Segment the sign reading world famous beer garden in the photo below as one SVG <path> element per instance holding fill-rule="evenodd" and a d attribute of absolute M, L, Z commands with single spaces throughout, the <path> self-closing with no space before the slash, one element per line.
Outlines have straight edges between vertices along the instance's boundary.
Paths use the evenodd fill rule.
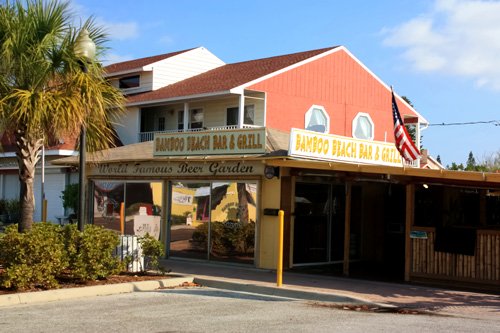
<path fill-rule="evenodd" d="M 155 133 L 154 142 L 154 148 L 153 152 L 154 156 L 176 156 L 199 155 L 215 155 L 238 154 L 261 154 L 265 153 L 265 128 L 257 128 L 255 129 L 225 130 L 219 131 L 186 132 L 178 133 Z"/>
<path fill-rule="evenodd" d="M 290 145 L 289 154 L 290 156 L 311 158 L 329 161 L 339 161 L 355 163 L 372 164 L 390 166 L 402 166 L 402 158 L 394 143 L 390 143 L 357 139 L 335 135 L 325 134 L 299 129 L 292 129 L 290 136 Z"/>

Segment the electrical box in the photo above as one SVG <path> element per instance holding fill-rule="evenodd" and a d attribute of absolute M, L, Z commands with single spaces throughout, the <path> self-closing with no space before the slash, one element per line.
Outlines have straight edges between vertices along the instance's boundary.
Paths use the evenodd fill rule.
<path fill-rule="evenodd" d="M 268 208 L 264 208 L 263 213 L 264 215 L 271 216 L 278 216 L 279 209 Z"/>

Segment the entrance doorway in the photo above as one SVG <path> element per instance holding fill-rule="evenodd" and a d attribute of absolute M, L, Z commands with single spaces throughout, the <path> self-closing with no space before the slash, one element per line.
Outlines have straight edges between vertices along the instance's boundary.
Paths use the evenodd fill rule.
<path fill-rule="evenodd" d="M 295 211 L 293 261 L 294 265 L 307 265 L 323 263 L 330 263 L 342 261 L 344 253 L 344 232 L 345 210 L 345 189 L 344 185 L 338 185 L 319 183 L 305 183 L 297 182 L 295 192 Z"/>
<path fill-rule="evenodd" d="M 352 184 L 351 195 L 349 259 L 349 275 L 364 278 L 387 280 L 401 280 L 404 276 L 405 208 L 405 185 L 382 182 L 359 181 Z M 296 182 L 293 239 L 293 267 L 302 271 L 338 275 L 343 273 L 345 225 L 346 188 L 345 184 L 334 183 L 325 178 L 318 180 L 301 179 Z"/>

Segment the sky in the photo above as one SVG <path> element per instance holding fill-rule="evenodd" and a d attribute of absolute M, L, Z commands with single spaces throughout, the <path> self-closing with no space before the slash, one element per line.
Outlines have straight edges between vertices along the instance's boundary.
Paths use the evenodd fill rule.
<path fill-rule="evenodd" d="M 409 98 L 417 111 L 429 122 L 430 126 L 422 131 L 423 146 L 434 158 L 439 155 L 445 167 L 453 162 L 465 164 L 471 150 L 479 163 L 500 150 L 500 0 L 444 0 L 255 0 L 248 1 L 234 0 L 71 0 L 71 7 L 76 16 L 84 20 L 90 16 L 109 33 L 108 51 L 101 61 L 106 64 L 203 46 L 227 63 L 231 63 L 340 45 L 344 46 L 386 84 L 393 86 L 396 93 Z"/>

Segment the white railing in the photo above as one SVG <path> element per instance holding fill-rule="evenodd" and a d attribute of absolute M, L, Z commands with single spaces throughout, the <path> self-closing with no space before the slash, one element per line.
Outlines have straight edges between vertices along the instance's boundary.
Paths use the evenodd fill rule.
<path fill-rule="evenodd" d="M 183 129 L 177 130 L 179 129 L 170 130 L 158 131 L 140 132 L 138 138 L 140 142 L 153 141 L 155 133 L 175 133 L 190 132 L 211 131 L 234 130 L 238 129 L 238 125 L 229 125 L 225 126 L 218 126 L 206 128 L 187 129 L 186 131 L 182 130 Z M 243 125 L 243 128 L 260 128 L 264 126 L 257 125 Z"/>

